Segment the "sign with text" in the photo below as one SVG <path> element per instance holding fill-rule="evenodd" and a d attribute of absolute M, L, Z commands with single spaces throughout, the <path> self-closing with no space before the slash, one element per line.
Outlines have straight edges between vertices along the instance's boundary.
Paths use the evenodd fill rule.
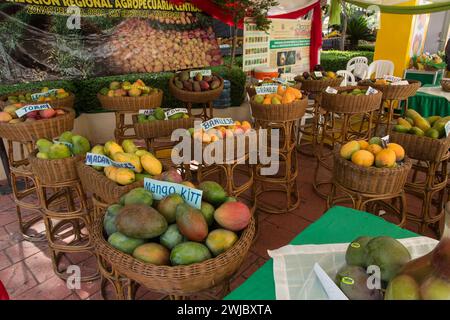
<path fill-rule="evenodd" d="M 369 86 L 366 92 L 366 95 L 370 95 L 378 93 L 378 90 L 374 89 L 373 87 Z"/>
<path fill-rule="evenodd" d="M 175 193 L 180 195 L 189 205 L 198 209 L 201 209 L 201 204 L 203 191 L 198 189 L 193 188 L 180 184 L 162 181 L 149 178 L 144 178 L 144 188 L 152 193 L 155 200 L 160 200 L 169 195 Z"/>
<path fill-rule="evenodd" d="M 218 126 L 227 126 L 234 125 L 234 120 L 231 118 L 215 118 L 211 119 L 202 123 L 201 126 L 205 131 Z"/>
<path fill-rule="evenodd" d="M 188 110 L 185 108 L 173 108 L 175 109 L 171 109 L 165 112 L 165 116 L 167 120 L 170 116 L 180 113 L 188 114 Z"/>
<path fill-rule="evenodd" d="M 117 162 L 104 155 L 102 155 L 91 153 L 87 153 L 86 156 L 85 164 L 91 166 L 96 166 L 105 167 L 112 166 L 120 168 L 125 168 L 133 170 L 136 168 L 130 163 Z"/>
<path fill-rule="evenodd" d="M 47 97 L 54 94 L 59 90 L 57 89 L 52 89 L 45 92 L 31 94 L 31 98 L 33 101 L 37 100 L 41 97 Z"/>
<path fill-rule="evenodd" d="M 190 77 L 192 78 L 196 76 L 196 75 L 200 73 L 203 76 L 210 76 L 212 75 L 212 71 L 209 69 L 205 69 L 203 70 L 196 70 L 190 71 Z"/>
<path fill-rule="evenodd" d="M 278 85 L 275 85 L 272 84 L 268 85 L 264 85 L 256 87 L 255 88 L 256 94 L 261 95 L 269 94 L 274 93 L 276 93 L 278 88 Z"/>
<path fill-rule="evenodd" d="M 16 114 L 19 118 L 31 112 L 49 109 L 53 108 L 47 103 L 43 103 L 45 104 L 29 105 L 27 105 L 21 108 L 16 110 Z"/>
<path fill-rule="evenodd" d="M 328 86 L 325 91 L 328 93 L 333 94 L 337 94 L 338 92 L 338 90 L 329 86 Z"/>
<path fill-rule="evenodd" d="M 74 145 L 68 142 L 62 141 L 57 140 L 59 139 L 53 139 L 53 143 L 56 144 L 63 144 L 70 148 L 72 151 L 73 146 Z"/>
<path fill-rule="evenodd" d="M 147 116 L 149 115 L 153 115 L 155 111 L 155 109 L 139 109 L 139 112 L 137 113 L 142 114 Z"/>
<path fill-rule="evenodd" d="M 402 80 L 402 78 L 391 75 L 384 75 L 383 79 L 384 78 L 387 81 L 393 82 L 391 83 L 397 82 Z"/>

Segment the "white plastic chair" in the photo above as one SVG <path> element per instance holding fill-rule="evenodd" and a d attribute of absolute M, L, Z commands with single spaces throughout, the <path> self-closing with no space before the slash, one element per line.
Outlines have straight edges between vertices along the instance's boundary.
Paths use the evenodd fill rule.
<path fill-rule="evenodd" d="M 368 71 L 366 77 L 366 79 L 370 79 L 371 75 L 375 72 L 375 78 L 381 78 L 386 75 L 393 75 L 394 71 L 394 64 L 392 61 L 388 60 L 377 60 L 372 62 L 369 66 Z"/>
<path fill-rule="evenodd" d="M 350 72 L 356 77 L 360 79 L 364 79 L 365 78 L 368 67 L 368 60 L 366 57 L 362 56 L 358 56 L 358 57 L 351 58 L 347 63 L 346 70 Z"/>
<path fill-rule="evenodd" d="M 356 82 L 355 77 L 350 71 L 344 70 L 339 70 L 335 73 L 339 76 L 341 76 L 344 78 L 342 82 L 341 81 L 341 86 L 356 85 Z"/>

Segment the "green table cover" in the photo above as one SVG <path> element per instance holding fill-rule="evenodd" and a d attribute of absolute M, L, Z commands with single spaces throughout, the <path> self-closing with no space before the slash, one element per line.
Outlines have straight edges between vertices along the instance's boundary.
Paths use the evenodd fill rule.
<path fill-rule="evenodd" d="M 412 232 L 398 227 L 374 215 L 344 207 L 336 206 L 327 211 L 321 218 L 312 224 L 292 240 L 291 244 L 295 245 L 306 244 L 316 244 L 347 243 L 362 235 L 371 236 L 380 236 L 384 235 L 396 238 L 406 238 L 419 236 Z M 273 260 L 271 259 L 253 274 L 239 287 L 226 296 L 224 300 L 275 300 L 275 286 L 273 272 Z"/>
<path fill-rule="evenodd" d="M 422 92 L 417 92 L 415 96 L 408 98 L 408 107 L 415 110 L 420 113 L 423 117 L 427 117 L 437 115 L 444 117 L 450 115 L 450 102 L 446 98 Z M 426 85 L 423 87 L 428 87 L 431 85 Z"/>

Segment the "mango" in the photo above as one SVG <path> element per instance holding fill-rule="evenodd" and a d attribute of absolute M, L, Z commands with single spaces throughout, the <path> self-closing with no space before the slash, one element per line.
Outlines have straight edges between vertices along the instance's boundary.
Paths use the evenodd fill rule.
<path fill-rule="evenodd" d="M 39 151 L 36 155 L 37 158 L 40 159 L 49 159 L 48 153 L 40 152 Z"/>
<path fill-rule="evenodd" d="M 136 145 L 134 144 L 133 140 L 127 139 L 125 139 L 122 143 L 122 147 L 126 154 L 127 153 L 132 153 L 134 154 L 138 149 Z"/>
<path fill-rule="evenodd" d="M 158 212 L 164 216 L 168 223 L 174 223 L 176 220 L 176 214 L 177 206 L 180 204 L 184 203 L 184 201 L 182 197 L 178 194 L 171 194 L 162 199 L 158 204 L 157 208 Z"/>
<path fill-rule="evenodd" d="M 395 132 L 404 133 L 408 133 L 411 129 L 412 127 L 411 126 L 407 127 L 402 125 L 396 125 L 394 126 L 394 130 Z"/>
<path fill-rule="evenodd" d="M 370 145 L 369 144 L 366 140 L 359 140 L 357 141 L 360 145 L 360 149 L 363 150 L 368 149 L 366 148 Z"/>
<path fill-rule="evenodd" d="M 349 300 L 382 300 L 382 294 L 381 290 L 377 289 L 369 289 L 367 285 L 368 279 L 368 275 L 363 268 L 356 266 L 343 266 L 337 273 L 336 278 L 336 282 L 339 287 Z"/>
<path fill-rule="evenodd" d="M 153 200 L 153 196 L 151 192 L 141 187 L 140 188 L 136 188 L 130 191 L 124 195 L 120 198 L 120 203 L 122 206 L 131 205 L 141 205 L 152 206 Z"/>
<path fill-rule="evenodd" d="M 112 156 L 116 153 L 119 152 L 124 152 L 123 148 L 118 144 L 114 141 L 109 141 L 105 143 L 104 150 L 106 155 L 111 157 Z"/>
<path fill-rule="evenodd" d="M 48 153 L 49 159 L 62 159 L 71 157 L 71 152 L 69 148 L 69 147 L 63 144 L 53 144 L 50 148 Z"/>
<path fill-rule="evenodd" d="M 115 178 L 115 182 L 116 182 L 121 185 L 127 185 L 132 183 L 135 182 L 135 174 L 133 171 L 133 170 L 125 168 L 118 168 L 116 172 Z"/>
<path fill-rule="evenodd" d="M 66 131 L 61 134 L 58 139 L 59 141 L 72 144 L 72 140 L 73 134 L 71 131 Z"/>
<path fill-rule="evenodd" d="M 167 229 L 160 237 L 160 243 L 170 250 L 174 248 L 177 245 L 183 242 L 184 241 L 184 237 L 183 236 L 180 232 L 178 228 L 177 224 L 170 224 Z"/>
<path fill-rule="evenodd" d="M 431 128 L 425 132 L 425 136 L 429 137 L 433 139 L 439 139 L 439 131 L 438 131 L 435 129 Z"/>
<path fill-rule="evenodd" d="M 203 192 L 203 200 L 215 206 L 222 204 L 225 200 L 227 196 L 227 195 L 223 187 L 216 182 L 212 181 L 205 181 L 199 184 L 199 190 L 200 188 Z"/>
<path fill-rule="evenodd" d="M 154 114 L 155 118 L 158 120 L 165 120 L 165 113 L 163 109 L 161 108 L 156 108 Z"/>
<path fill-rule="evenodd" d="M 135 176 L 135 180 L 138 181 L 142 181 L 146 178 L 153 178 L 153 176 L 147 173 L 136 173 Z"/>
<path fill-rule="evenodd" d="M 177 205 L 176 214 L 176 222 L 180 232 L 183 235 L 189 240 L 194 241 L 201 242 L 207 237 L 208 233 L 208 227 L 207 223 L 200 210 L 194 208 L 184 203 Z"/>
<path fill-rule="evenodd" d="M 277 97 L 272 97 L 271 100 L 271 104 L 280 104 L 283 102 Z"/>
<path fill-rule="evenodd" d="M 143 239 L 137 239 L 129 237 L 119 232 L 115 232 L 108 237 L 108 242 L 115 248 L 125 253 L 132 254 L 135 249 L 136 248 L 141 245 L 145 242 Z"/>
<path fill-rule="evenodd" d="M 192 182 L 188 181 L 182 181 L 181 184 L 191 188 L 194 188 L 195 190 L 196 187 Z"/>
<path fill-rule="evenodd" d="M 146 154 L 151 154 L 150 152 L 144 149 L 138 149 L 135 153 L 135 155 L 138 155 L 136 156 L 141 157 Z"/>
<path fill-rule="evenodd" d="M 450 116 L 446 116 L 448 117 L 445 117 L 436 121 L 433 126 L 433 129 L 437 130 L 439 132 L 439 136 L 441 137 L 445 135 L 445 125 L 449 120 L 450 122 Z"/>
<path fill-rule="evenodd" d="M 369 145 L 375 144 L 381 146 L 382 146 L 382 141 L 380 137 L 372 137 L 369 141 Z"/>
<path fill-rule="evenodd" d="M 39 139 L 38 141 L 37 139 L 36 145 L 39 151 L 40 152 L 45 153 L 49 153 L 50 149 L 50 148 L 53 144 L 53 142 L 46 139 Z"/>
<path fill-rule="evenodd" d="M 226 202 L 216 209 L 214 213 L 214 218 L 217 223 L 222 227 L 229 230 L 234 231 L 238 231 L 242 230 L 247 227 L 250 221 L 252 216 L 249 208 L 244 203 L 240 202 Z"/>
<path fill-rule="evenodd" d="M 163 265 L 170 265 L 170 251 L 165 247 L 157 243 L 146 243 L 135 248 L 133 252 L 133 257 L 143 262 L 152 264 L 160 266 Z"/>
<path fill-rule="evenodd" d="M 141 163 L 140 159 L 137 155 L 129 153 L 119 152 L 117 152 L 112 155 L 113 160 L 122 163 L 131 163 L 134 167 L 134 171 L 137 173 L 141 173 L 143 169 Z"/>
<path fill-rule="evenodd" d="M 211 254 L 207 247 L 201 243 L 193 242 L 183 242 L 174 247 L 171 252 L 170 259 L 173 266 L 180 265 L 188 265 L 196 263 L 199 263 L 211 258 Z"/>
<path fill-rule="evenodd" d="M 414 120 L 409 117 L 405 117 L 405 120 L 412 126 L 414 126 Z"/>
<path fill-rule="evenodd" d="M 95 145 L 90 152 L 96 154 L 103 155 L 105 154 L 104 149 L 105 148 L 101 145 Z M 94 169 L 98 171 L 104 170 L 103 169 L 103 167 L 99 166 L 93 166 Z"/>
<path fill-rule="evenodd" d="M 238 236 L 233 232 L 228 230 L 222 229 L 216 229 L 211 232 L 208 235 L 205 242 L 208 249 L 212 252 L 213 256 L 217 256 L 222 253 L 231 248 L 238 239 Z"/>
<path fill-rule="evenodd" d="M 406 120 L 402 118 L 399 118 L 397 122 L 398 122 L 398 125 L 402 126 L 408 129 L 408 130 L 412 128 L 412 125 Z"/>
<path fill-rule="evenodd" d="M 423 131 L 427 131 L 431 127 L 428 121 L 422 117 L 419 113 L 412 109 L 408 109 L 405 114 L 407 117 L 411 118 L 414 122 L 414 126 L 415 126 L 419 128 Z"/>
<path fill-rule="evenodd" d="M 107 178 L 108 177 L 110 180 L 115 181 L 116 181 L 116 179 L 118 168 L 113 166 L 109 166 L 104 168 L 104 172 Z"/>
<path fill-rule="evenodd" d="M 82 136 L 78 135 L 74 135 L 72 138 L 72 146 L 73 144 L 72 150 L 73 154 L 78 155 L 85 155 L 91 148 L 90 143 L 88 139 Z"/>
<path fill-rule="evenodd" d="M 383 150 L 383 148 L 377 144 L 372 144 L 368 146 L 366 150 L 370 152 L 374 155 L 375 155 L 382 150 Z"/>
<path fill-rule="evenodd" d="M 448 280 L 432 275 L 430 275 L 428 279 L 421 285 L 420 290 L 421 295 L 423 300 L 450 300 L 450 283 Z"/>
<path fill-rule="evenodd" d="M 416 126 L 412 127 L 409 131 L 409 133 L 419 136 L 424 136 L 425 134 L 423 130 L 418 127 L 414 127 Z"/>
<path fill-rule="evenodd" d="M 107 235 L 108 236 L 109 236 L 114 233 L 117 232 L 116 226 L 115 224 L 117 216 L 122 206 L 118 204 L 113 204 L 106 209 L 106 211 L 103 222 L 104 229 Z"/>
<path fill-rule="evenodd" d="M 371 237 L 361 236 L 352 241 L 347 248 L 345 258 L 347 264 L 350 265 L 362 267 L 367 267 L 367 259 L 366 246 L 368 242 L 373 238 Z"/>
<path fill-rule="evenodd" d="M 396 162 L 396 153 L 391 149 L 384 149 L 382 150 L 376 154 L 375 159 L 375 166 L 379 168 L 390 168 L 394 166 Z"/>
<path fill-rule="evenodd" d="M 162 163 L 156 158 L 151 154 L 144 154 L 140 159 L 143 169 L 147 172 L 152 175 L 157 175 L 161 174 L 162 170 Z"/>
<path fill-rule="evenodd" d="M 254 97 L 254 101 L 259 104 L 262 104 L 264 101 L 264 96 L 262 95 L 257 95 Z"/>
<path fill-rule="evenodd" d="M 214 214 L 215 208 L 210 204 L 206 202 L 202 201 L 201 204 L 201 208 L 200 210 L 204 217 L 208 225 L 209 226 L 211 226 L 213 224 L 214 220 Z"/>
<path fill-rule="evenodd" d="M 398 162 L 403 160 L 405 156 L 405 151 L 403 147 L 398 144 L 394 143 L 389 143 L 387 146 L 387 148 L 395 152 L 396 156 L 396 161 Z"/>
<path fill-rule="evenodd" d="M 431 116 L 427 118 L 427 120 L 430 124 L 430 126 L 433 126 L 436 122 L 442 118 L 441 116 Z"/>
<path fill-rule="evenodd" d="M 116 219 L 116 227 L 118 231 L 127 236 L 138 239 L 149 239 L 160 236 L 162 234 L 167 230 L 168 224 L 164 217 L 151 207 L 144 205 L 136 205 L 126 205 L 120 209 Z"/>
<path fill-rule="evenodd" d="M 183 181 L 183 179 L 176 169 L 172 168 L 167 171 L 161 173 L 156 179 L 163 181 L 175 183 L 182 183 Z"/>
<path fill-rule="evenodd" d="M 396 277 L 390 281 L 386 290 L 384 298 L 386 300 L 420 300 L 420 288 L 415 279 L 408 275 L 403 274 Z"/>
<path fill-rule="evenodd" d="M 373 165 L 374 161 L 374 155 L 370 152 L 366 150 L 359 150 L 352 154 L 351 161 L 355 164 L 359 166 L 367 167 L 371 167 Z"/>
<path fill-rule="evenodd" d="M 340 150 L 340 155 L 345 159 L 350 160 L 352 156 L 355 152 L 360 150 L 360 144 L 356 141 L 350 141 L 342 146 Z"/>

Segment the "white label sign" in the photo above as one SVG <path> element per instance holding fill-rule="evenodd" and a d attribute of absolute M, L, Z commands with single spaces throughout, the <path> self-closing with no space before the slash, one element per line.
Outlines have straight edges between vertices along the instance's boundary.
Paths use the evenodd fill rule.
<path fill-rule="evenodd" d="M 188 114 L 188 110 L 185 108 L 173 108 L 175 109 L 171 109 L 165 112 L 166 119 L 168 119 L 170 116 L 180 113 Z"/>
<path fill-rule="evenodd" d="M 266 85 L 255 87 L 256 94 L 261 95 L 267 94 L 276 93 L 278 88 L 278 85 L 274 85 L 273 84 L 269 85 Z"/>
<path fill-rule="evenodd" d="M 178 194 L 190 205 L 198 209 L 201 209 L 201 203 L 203 191 L 198 189 L 193 188 L 180 184 L 162 181 L 157 180 L 149 178 L 144 178 L 144 188 L 152 193 L 155 200 L 160 200 L 169 195 L 174 193 Z"/>
<path fill-rule="evenodd" d="M 325 91 L 328 93 L 333 94 L 337 94 L 338 92 L 338 90 L 329 86 L 328 86 Z"/>
<path fill-rule="evenodd" d="M 205 131 L 218 126 L 227 126 L 234 125 L 234 120 L 231 118 L 215 118 L 211 119 L 202 123 L 201 126 Z"/>
<path fill-rule="evenodd" d="M 409 85 L 409 82 L 406 80 L 402 80 L 400 81 L 391 83 L 391 85 Z"/>
<path fill-rule="evenodd" d="M 287 79 L 279 78 L 273 78 L 272 80 L 281 84 L 287 85 L 288 84 L 288 80 Z"/>
<path fill-rule="evenodd" d="M 63 141 L 60 141 L 56 139 L 53 139 L 53 143 L 56 144 L 63 144 L 70 148 L 72 151 L 73 145 L 73 144 Z"/>
<path fill-rule="evenodd" d="M 450 121 L 448 121 L 445 126 L 446 137 L 447 136 L 449 136 L 450 132 Z"/>
<path fill-rule="evenodd" d="M 387 81 L 389 81 L 393 83 L 398 82 L 402 80 L 402 78 L 391 75 L 384 75 L 383 79 L 384 78 Z"/>
<path fill-rule="evenodd" d="M 387 148 L 387 146 L 389 143 L 389 135 L 387 135 L 383 137 L 382 136 L 381 140 L 383 148 Z"/>
<path fill-rule="evenodd" d="M 378 90 L 375 89 L 370 86 L 369 86 L 366 92 L 366 95 L 370 95 L 378 93 Z"/>
<path fill-rule="evenodd" d="M 155 111 L 155 109 L 140 109 L 139 112 L 139 114 L 142 114 L 147 116 L 149 115 L 153 115 Z"/>
<path fill-rule="evenodd" d="M 322 72 L 318 71 L 314 71 L 314 74 L 316 78 L 322 78 L 323 76 Z"/>
<path fill-rule="evenodd" d="M 35 111 L 45 110 L 48 109 L 52 109 L 52 108 L 48 103 L 44 103 L 44 104 L 31 105 L 27 105 L 21 108 L 16 110 L 16 114 L 19 118 L 27 114 L 28 113 Z"/>
<path fill-rule="evenodd" d="M 136 168 L 130 163 L 117 162 L 104 155 L 102 155 L 91 153 L 87 153 L 85 163 L 86 165 L 95 166 L 105 167 L 112 166 L 120 168 L 127 168 L 133 170 Z"/>
<path fill-rule="evenodd" d="M 203 69 L 205 70 L 196 70 L 190 71 L 190 76 L 191 78 L 195 77 L 199 72 L 202 76 L 211 76 L 212 74 L 211 70 L 207 69 Z"/>
<path fill-rule="evenodd" d="M 31 94 L 31 98 L 33 101 L 37 100 L 41 97 L 47 97 L 54 94 L 59 90 L 57 89 L 51 89 L 46 92 L 37 93 Z"/>

